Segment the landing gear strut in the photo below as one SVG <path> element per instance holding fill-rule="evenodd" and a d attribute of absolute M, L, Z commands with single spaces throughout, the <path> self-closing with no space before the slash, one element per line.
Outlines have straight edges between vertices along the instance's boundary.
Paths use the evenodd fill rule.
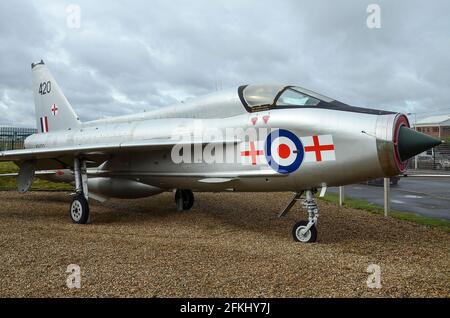
<path fill-rule="evenodd" d="M 313 191 L 308 189 L 305 193 L 305 198 L 303 202 L 303 205 L 306 209 L 308 213 L 308 221 L 300 221 L 295 224 L 292 231 L 292 234 L 295 241 L 305 243 L 312 243 L 317 241 L 317 230 L 316 226 L 318 221 L 319 215 L 319 209 L 313 195 Z M 301 200 L 303 192 L 296 193 L 293 199 L 288 205 L 279 215 L 280 217 L 286 215 L 289 211 L 294 205 L 297 201 Z"/>
<path fill-rule="evenodd" d="M 69 210 L 69 214 L 73 222 L 79 224 L 87 224 L 90 220 L 88 197 L 87 177 L 86 162 L 82 161 L 78 158 L 74 158 L 74 165 L 75 187 L 76 194 L 73 199 Z"/>
<path fill-rule="evenodd" d="M 177 207 L 177 211 L 180 211 L 187 210 L 191 209 L 194 203 L 194 196 L 192 191 L 190 190 L 185 190 L 177 189 L 175 193 L 175 202 Z"/>

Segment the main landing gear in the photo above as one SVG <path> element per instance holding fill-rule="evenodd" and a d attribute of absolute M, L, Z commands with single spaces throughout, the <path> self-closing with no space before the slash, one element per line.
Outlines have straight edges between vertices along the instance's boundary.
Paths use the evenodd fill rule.
<path fill-rule="evenodd" d="M 88 198 L 87 175 L 86 162 L 75 157 L 74 162 L 74 166 L 75 188 L 76 194 L 73 199 L 69 210 L 69 214 L 73 222 L 79 224 L 84 224 L 89 223 L 90 219 L 89 207 Z"/>
<path fill-rule="evenodd" d="M 177 211 L 182 211 L 191 209 L 194 203 L 194 196 L 192 191 L 190 190 L 185 190 L 177 189 L 175 193 L 175 202 L 177 207 Z"/>
<path fill-rule="evenodd" d="M 316 226 L 318 221 L 319 215 L 319 209 L 315 200 L 312 189 L 306 191 L 298 192 L 287 206 L 279 215 L 279 217 L 285 216 L 295 204 L 297 201 L 302 200 L 301 197 L 304 192 L 305 194 L 305 198 L 303 201 L 303 205 L 306 209 L 308 213 L 308 221 L 300 221 L 295 224 L 292 231 L 292 234 L 295 241 L 305 243 L 312 243 L 317 241 L 317 230 Z"/>

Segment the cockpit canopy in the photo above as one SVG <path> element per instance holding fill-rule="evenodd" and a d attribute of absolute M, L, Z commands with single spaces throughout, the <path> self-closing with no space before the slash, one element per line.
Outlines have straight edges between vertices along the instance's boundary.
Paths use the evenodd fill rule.
<path fill-rule="evenodd" d="M 275 85 L 264 84 L 260 85 L 251 85 L 239 87 L 239 96 L 242 102 L 248 111 L 252 112 L 265 110 L 273 108 L 280 108 L 306 106 L 316 106 L 321 102 L 325 102 L 329 103 L 335 101 L 332 99 L 327 97 L 297 86 Z"/>

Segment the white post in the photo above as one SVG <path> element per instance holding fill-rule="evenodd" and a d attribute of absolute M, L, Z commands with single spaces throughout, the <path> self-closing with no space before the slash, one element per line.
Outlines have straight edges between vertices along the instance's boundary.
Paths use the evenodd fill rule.
<path fill-rule="evenodd" d="M 387 217 L 389 213 L 390 207 L 390 178 L 384 178 L 384 216 Z"/>
<path fill-rule="evenodd" d="M 342 206 L 343 206 L 344 200 L 344 186 L 340 186 L 339 189 L 339 205 Z"/>
<path fill-rule="evenodd" d="M 414 130 L 417 131 L 417 113 L 414 113 Z M 418 168 L 418 157 L 416 154 L 415 159 L 415 170 L 419 169 Z"/>

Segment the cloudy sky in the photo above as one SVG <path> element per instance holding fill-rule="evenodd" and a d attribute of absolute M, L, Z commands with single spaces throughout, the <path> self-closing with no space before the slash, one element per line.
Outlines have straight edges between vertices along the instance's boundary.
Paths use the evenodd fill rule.
<path fill-rule="evenodd" d="M 34 126 L 34 106 L 31 88 L 31 62 L 44 59 L 67 97 L 83 121 L 138 112 L 175 103 L 216 90 L 256 82 L 277 82 L 297 84 L 353 105 L 416 113 L 418 118 L 450 112 L 450 1 L 377 1 L 373 0 L 319 1 L 204 0 L 136 1 L 74 1 L 0 1 L 0 125 Z M 378 4 L 380 9 L 380 28 L 368 28 L 367 17 L 374 17 L 366 11 L 370 4 Z M 77 8 L 81 11 L 78 21 Z"/>

